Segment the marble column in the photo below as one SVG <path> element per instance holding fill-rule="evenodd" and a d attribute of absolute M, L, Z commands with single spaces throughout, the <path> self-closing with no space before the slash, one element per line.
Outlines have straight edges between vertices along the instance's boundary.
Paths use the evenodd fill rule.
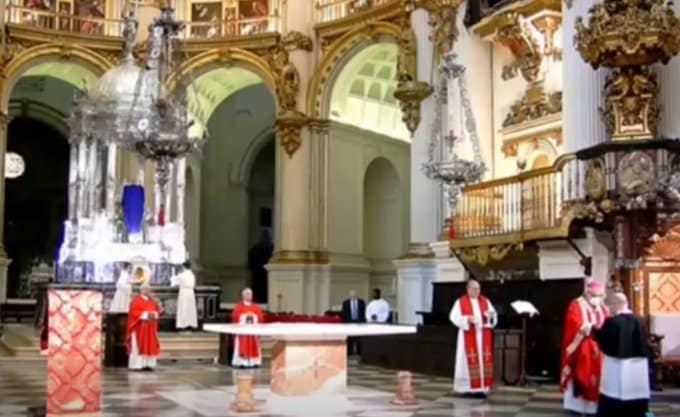
<path fill-rule="evenodd" d="M 666 65 L 659 64 L 656 69 L 660 91 L 658 99 L 662 107 L 659 124 L 658 137 L 663 137 L 675 139 L 680 138 L 680 117 L 677 117 L 680 112 L 680 80 L 677 78 L 680 73 L 680 56 L 676 56 Z M 680 15 L 680 2 L 673 2 L 673 8 L 677 16 Z"/>
<path fill-rule="evenodd" d="M 413 324 L 419 321 L 416 311 L 429 310 L 426 300 L 432 290 L 431 285 L 436 276 L 436 265 L 434 261 L 434 253 L 428 244 L 436 240 L 440 230 L 441 216 L 439 205 L 441 194 L 439 184 L 426 177 L 421 168 L 422 163 L 427 162 L 433 120 L 435 113 L 435 100 L 433 94 L 421 103 L 421 121 L 413 135 L 411 142 L 410 211 L 410 241 L 407 253 L 402 257 L 394 261 L 397 272 L 397 307 L 399 322 Z M 434 71 L 433 64 L 434 45 L 429 39 L 428 13 L 423 9 L 417 9 L 411 15 L 411 24 L 416 35 L 418 80 L 432 84 Z"/>
<path fill-rule="evenodd" d="M 176 188 L 177 194 L 176 201 L 175 222 L 182 225 L 185 225 L 185 212 L 186 174 L 186 158 L 180 158 L 176 163 Z"/>
<path fill-rule="evenodd" d="M 289 154 L 281 145 L 281 130 L 277 132 L 276 153 L 276 171 L 274 225 L 275 254 L 267 267 L 269 274 L 269 302 L 274 308 L 301 313 L 314 314 L 322 313 L 330 307 L 330 288 L 328 274 L 328 255 L 325 248 L 323 228 L 320 222 L 325 222 L 323 210 L 319 211 L 319 189 L 325 187 L 323 162 L 316 159 L 322 151 L 312 136 L 317 134 L 318 130 L 309 126 L 300 128 L 299 147 Z M 306 89 L 314 69 L 314 53 L 298 49 L 289 52 L 289 59 L 299 73 L 300 79 L 296 108 L 299 113 L 305 113 Z M 305 2 L 298 7 L 285 7 L 283 19 L 287 22 L 286 31 L 297 31 L 309 36 L 309 23 L 314 17 L 314 6 L 312 2 Z M 291 117 L 291 109 L 282 113 L 279 108 L 279 122 Z"/>
<path fill-rule="evenodd" d="M 600 0 L 573 0 L 571 6 L 564 5 L 562 30 L 563 38 L 563 87 L 563 134 L 565 146 L 565 151 L 570 153 L 599 144 L 607 140 L 605 126 L 600 114 L 599 108 L 603 106 L 603 85 L 608 70 L 601 68 L 595 72 L 581 57 L 574 43 L 576 18 L 580 16 L 587 20 L 589 9 Z"/>
<path fill-rule="evenodd" d="M 2 183 L 0 187 L 0 302 L 4 302 L 7 297 L 6 291 L 7 285 L 7 271 L 10 261 L 4 248 L 4 233 L 5 193 L 6 183 L 5 176 L 5 159 L 8 136 L 8 129 L 10 118 L 8 114 L 0 112 L 0 173 L 2 176 Z"/>

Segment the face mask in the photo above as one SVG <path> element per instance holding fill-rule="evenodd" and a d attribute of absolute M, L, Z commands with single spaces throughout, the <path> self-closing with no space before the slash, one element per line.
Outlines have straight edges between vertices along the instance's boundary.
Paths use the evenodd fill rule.
<path fill-rule="evenodd" d="M 602 299 L 603 298 L 595 296 L 597 297 L 592 297 L 589 299 L 589 303 L 594 307 L 596 307 L 600 306 L 602 302 Z"/>

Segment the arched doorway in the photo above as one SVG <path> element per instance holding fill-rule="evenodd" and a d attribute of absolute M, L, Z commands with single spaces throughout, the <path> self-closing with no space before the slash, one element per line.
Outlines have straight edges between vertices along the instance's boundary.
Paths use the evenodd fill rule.
<path fill-rule="evenodd" d="M 259 237 L 260 208 L 263 208 L 263 218 L 269 208 L 269 228 L 273 227 L 274 165 L 273 125 L 276 105 L 273 94 L 260 76 L 245 68 L 232 67 L 212 69 L 198 76 L 189 90 L 191 108 L 203 116 L 209 137 L 203 149 L 203 157 L 200 161 L 200 177 L 194 182 L 200 191 L 186 197 L 199 199 L 199 263 L 201 267 L 200 279 L 205 282 L 219 284 L 222 288 L 224 301 L 235 301 L 239 299 L 241 290 L 251 282 L 251 273 L 248 267 L 248 253 Z M 198 175 L 199 169 L 193 172 Z"/>
<path fill-rule="evenodd" d="M 18 156 L 23 160 L 25 169 L 22 175 L 15 178 L 5 178 L 5 247 L 9 257 L 13 261 L 9 264 L 7 293 L 9 297 L 26 297 L 30 295 L 27 278 L 32 268 L 40 263 L 51 265 L 60 242 L 62 225 L 67 213 L 67 199 L 69 156 L 69 149 L 67 138 L 53 127 L 32 118 L 19 116 L 14 118 L 9 125 L 8 134 L 7 152 Z"/>
<path fill-rule="evenodd" d="M 399 175 L 391 162 L 384 158 L 374 159 L 365 171 L 363 193 L 363 239 L 364 253 L 371 266 L 370 282 L 373 287 L 381 287 L 391 293 L 393 269 L 392 261 L 403 253 L 406 249 L 407 241 L 402 225 L 404 221 L 404 204 Z M 383 288 L 387 286 L 391 288 Z"/>
<path fill-rule="evenodd" d="M 41 271 L 39 278 L 36 274 L 36 266 L 51 267 L 62 238 L 63 222 L 67 217 L 69 154 L 67 118 L 71 111 L 74 96 L 77 90 L 92 84 L 97 78 L 92 72 L 76 64 L 57 62 L 43 62 L 30 67 L 18 78 L 9 95 L 8 112 L 11 119 L 7 134 L 7 152 L 14 160 L 23 161 L 24 172 L 15 178 L 5 178 L 4 244 L 11 262 L 8 269 L 7 293 L 9 297 L 30 297 L 30 281 L 37 278 L 46 279 Z"/>

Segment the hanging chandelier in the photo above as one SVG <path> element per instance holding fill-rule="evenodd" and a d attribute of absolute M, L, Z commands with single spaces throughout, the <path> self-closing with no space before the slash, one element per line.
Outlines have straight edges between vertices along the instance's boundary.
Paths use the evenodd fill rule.
<path fill-rule="evenodd" d="M 72 136 L 81 140 L 98 140 L 112 143 L 136 153 L 141 158 L 153 161 L 155 166 L 155 181 L 164 201 L 173 162 L 200 148 L 206 139 L 205 129 L 199 134 L 191 134 L 191 128 L 197 121 L 191 117 L 187 102 L 188 86 L 179 84 L 169 92 L 167 87 L 169 77 L 176 72 L 181 61 L 179 43 L 184 24 L 174 19 L 172 7 L 162 6 L 160 17 L 155 18 L 149 29 L 144 67 L 137 65 L 133 56 L 133 52 L 138 26 L 135 16 L 131 13 L 125 16 L 123 34 L 125 41 L 124 57 L 120 65 L 108 71 L 88 93 L 77 97 L 71 119 Z"/>
<path fill-rule="evenodd" d="M 444 188 L 451 211 L 451 217 L 455 217 L 456 207 L 463 187 L 467 185 L 481 180 L 486 168 L 482 160 L 474 115 L 472 109 L 465 77 L 465 67 L 457 62 L 457 56 L 453 53 L 448 53 L 442 57 L 442 62 L 439 68 L 439 77 L 435 90 L 436 107 L 428 153 L 428 160 L 422 166 L 422 170 L 428 178 L 440 182 Z M 462 137 L 455 135 L 448 119 L 449 99 L 449 85 L 457 80 L 460 92 L 460 100 L 463 112 L 465 130 L 472 147 L 474 159 L 468 160 L 461 158 L 458 154 L 457 144 L 461 143 Z"/>

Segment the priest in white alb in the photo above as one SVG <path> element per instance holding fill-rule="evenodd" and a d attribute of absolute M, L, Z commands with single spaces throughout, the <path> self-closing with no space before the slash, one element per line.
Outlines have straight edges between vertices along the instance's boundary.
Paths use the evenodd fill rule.
<path fill-rule="evenodd" d="M 628 307 L 628 301 L 624 293 L 615 293 L 612 297 L 611 307 L 613 315 L 605 320 L 601 328 L 593 331 L 603 357 L 601 380 L 599 388 L 600 395 L 597 410 L 597 417 L 645 417 L 648 410 L 648 402 L 651 394 L 650 389 L 648 356 L 649 354 L 644 325 L 641 319 L 635 316 Z"/>
<path fill-rule="evenodd" d="M 196 280 L 194 273 L 191 270 L 191 263 L 188 261 L 183 264 L 184 269 L 181 273 L 171 278 L 171 287 L 179 287 L 177 302 L 176 321 L 176 329 L 198 328 L 196 300 L 194 291 Z"/>
<path fill-rule="evenodd" d="M 491 302 L 485 297 L 480 294 L 480 284 L 474 280 L 470 280 L 467 284 L 467 294 L 457 299 L 449 315 L 450 321 L 458 328 L 454 383 L 454 391 L 463 394 L 473 394 L 485 396 L 493 385 L 494 378 L 493 373 L 494 364 L 493 359 L 493 329 L 497 324 L 497 314 Z"/>
<path fill-rule="evenodd" d="M 128 313 L 130 305 L 132 292 L 132 279 L 129 272 L 129 264 L 126 263 L 123 268 L 121 268 L 116 284 L 116 290 L 109 308 L 109 313 Z"/>

